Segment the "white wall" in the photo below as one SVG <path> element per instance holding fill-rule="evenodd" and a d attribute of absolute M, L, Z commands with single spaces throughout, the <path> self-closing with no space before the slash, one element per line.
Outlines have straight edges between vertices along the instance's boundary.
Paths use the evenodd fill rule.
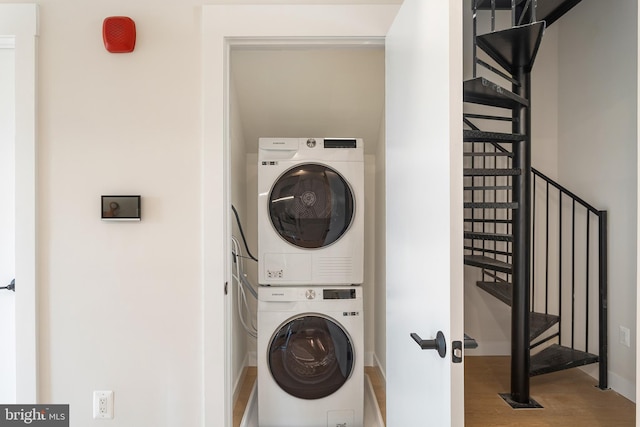
<path fill-rule="evenodd" d="M 247 232 L 247 220 L 249 209 L 249 194 L 254 194 L 247 186 L 248 181 L 246 167 L 246 148 L 237 101 L 236 90 L 232 74 L 231 77 L 229 93 L 231 113 L 229 117 L 230 123 L 230 149 L 231 203 L 236 209 L 244 232 Z M 237 308 L 240 294 L 237 281 L 233 280 L 229 284 L 228 291 L 231 296 L 232 311 L 233 315 L 231 321 L 232 349 L 231 369 L 233 378 L 234 396 L 239 390 L 243 376 L 243 369 L 247 365 L 248 351 L 250 347 L 250 341 L 242 325 L 240 318 L 240 312 Z M 248 256 L 235 217 L 232 216 L 232 234 L 238 241 L 240 245 L 240 250 L 243 256 Z M 253 271 L 254 263 L 248 259 L 244 259 L 241 264 L 246 268 L 248 273 Z M 235 272 L 236 267 L 233 263 L 230 267 Z"/>
<path fill-rule="evenodd" d="M 7 286 L 15 276 L 15 124 L 15 92 L 14 88 L 15 66 L 14 48 L 0 46 L 0 200 L 4 201 L 0 212 L 0 286 Z M 16 340 L 15 293 L 5 290 L 0 290 L 0 352 L 0 402 L 11 403 L 16 402 Z"/>
<path fill-rule="evenodd" d="M 116 402 L 114 426 L 195 426 L 203 424 L 203 378 L 219 377 L 222 368 L 212 374 L 203 367 L 203 232 L 202 207 L 208 196 L 203 193 L 203 173 L 201 53 L 201 0 L 132 1 L 100 0 L 84 3 L 71 0 L 40 0 L 38 140 L 38 257 L 39 401 L 72 405 L 72 426 L 100 425 L 91 418 L 91 393 L 97 389 L 114 389 Z M 104 17 L 123 14 L 134 18 L 138 32 L 136 50 L 130 54 L 108 54 L 104 49 L 100 32 Z M 99 195 L 111 193 L 142 194 L 143 220 L 139 223 L 106 223 L 99 221 Z M 221 300 L 223 283 L 211 281 L 205 286 Z M 398 1 L 372 0 L 359 3 L 394 3 Z M 279 1 L 257 0 L 250 3 L 275 3 Z M 4 3 L 27 2 L 23 0 L 0 0 Z M 357 3 L 350 1 L 329 1 L 325 3 Z M 214 351 L 223 352 L 222 341 Z M 319 3 L 311 0 L 296 3 Z"/>
<path fill-rule="evenodd" d="M 375 280 L 372 287 L 375 293 L 374 312 L 379 314 L 374 319 L 373 329 L 375 333 L 374 344 L 374 365 L 378 366 L 385 377 L 386 375 L 386 317 L 381 314 L 386 313 L 386 210 L 385 206 L 386 200 L 385 171 L 386 152 L 385 133 L 385 120 L 382 120 L 380 128 L 380 136 L 375 158 L 375 216 L 374 221 L 375 225 L 374 240 L 375 238 L 374 271 Z"/>
<path fill-rule="evenodd" d="M 609 383 L 612 388 L 631 399 L 635 396 L 636 279 L 637 203 L 637 16 L 637 1 L 623 0 L 611 4 L 595 0 L 583 0 L 560 23 L 558 56 L 559 60 L 559 131 L 558 174 L 561 181 L 598 207 L 609 211 Z M 631 328 L 631 349 L 619 343 L 619 326 Z"/>
<path fill-rule="evenodd" d="M 200 425 L 202 421 L 202 324 L 201 111 L 199 2 L 101 1 L 81 4 L 65 0 L 45 0 L 41 3 L 39 51 L 39 211 L 38 215 L 39 237 L 39 334 L 40 402 L 71 404 L 73 426 L 103 425 L 91 419 L 92 390 L 114 390 L 115 394 L 115 426 L 147 426 Z M 110 15 L 127 15 L 136 20 L 138 35 L 135 52 L 128 54 L 110 54 L 104 49 L 101 37 L 102 20 Z M 138 223 L 109 223 L 100 221 L 98 206 L 101 194 L 142 194 L 142 221 Z"/>

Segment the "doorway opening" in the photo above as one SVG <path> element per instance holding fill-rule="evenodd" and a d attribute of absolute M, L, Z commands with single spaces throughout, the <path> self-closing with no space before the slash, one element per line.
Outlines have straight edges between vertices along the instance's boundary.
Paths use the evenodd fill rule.
<path fill-rule="evenodd" d="M 384 210 L 384 175 L 377 171 L 383 171 L 384 155 L 384 40 L 288 40 L 244 40 L 230 42 L 229 63 L 229 200 L 237 210 L 250 252 L 257 255 L 258 137 L 363 138 L 365 158 L 365 198 L 356 209 L 363 209 L 365 218 L 364 292 L 364 348 L 356 350 L 364 352 L 365 366 L 384 372 L 385 348 L 385 290 L 384 272 L 380 270 L 384 251 L 375 245 L 376 240 L 382 240 L 380 233 L 384 233 L 383 214 L 378 215 L 379 210 Z M 256 301 L 251 297 L 247 313 L 241 313 L 238 303 L 244 295 L 233 280 L 228 301 L 229 317 L 231 381 L 234 403 L 237 399 L 247 368 L 258 366 L 258 359 L 265 356 L 257 353 L 256 342 L 244 329 L 248 318 L 256 324 Z M 244 259 L 245 272 L 250 282 L 258 286 L 257 262 Z M 234 218 L 227 233 L 242 242 L 239 228 Z M 378 381 L 382 391 L 384 382 Z"/>

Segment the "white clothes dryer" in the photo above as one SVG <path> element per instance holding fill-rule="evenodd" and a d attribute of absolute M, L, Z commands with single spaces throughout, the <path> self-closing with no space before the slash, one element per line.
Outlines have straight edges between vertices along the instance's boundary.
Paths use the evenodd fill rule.
<path fill-rule="evenodd" d="M 259 287 L 258 292 L 258 337 L 257 341 L 258 361 L 258 419 L 260 427 L 363 427 L 364 395 L 364 368 L 363 303 L 361 286 L 313 287 L 282 287 Z"/>
<path fill-rule="evenodd" d="M 342 285 L 361 284 L 363 280 L 364 226 L 364 159 L 362 139 L 312 138 L 259 138 L 258 172 L 258 283 L 262 285 Z"/>

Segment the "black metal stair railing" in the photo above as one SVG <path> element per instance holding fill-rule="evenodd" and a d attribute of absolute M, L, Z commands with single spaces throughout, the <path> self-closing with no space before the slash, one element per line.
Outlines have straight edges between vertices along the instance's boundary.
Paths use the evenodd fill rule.
<path fill-rule="evenodd" d="M 531 300 L 531 310 L 559 315 L 561 321 L 557 330 L 531 346 L 533 348 L 556 339 L 559 345 L 588 354 L 596 353 L 599 364 L 599 388 L 606 389 L 608 383 L 607 360 L 607 266 L 608 254 L 607 211 L 597 209 L 569 190 L 536 169 L 532 169 L 533 177 L 533 222 Z M 593 343 L 592 329 L 597 328 L 597 343 Z M 592 315 L 596 306 L 597 316 Z"/>
<path fill-rule="evenodd" d="M 476 285 L 511 306 L 511 393 L 500 394 L 513 407 L 536 407 L 537 403 L 529 398 L 529 376 L 600 362 L 600 388 L 606 388 L 607 378 L 606 293 L 606 212 L 597 211 L 578 197 L 531 167 L 531 72 L 547 23 L 554 22 L 581 0 L 472 0 L 473 22 L 473 78 L 464 82 L 464 104 L 479 106 L 464 112 L 465 176 L 465 264 L 482 269 L 482 279 Z M 590 310 L 593 299 L 598 299 L 598 355 L 590 353 L 593 343 Z M 490 32 L 478 36 L 478 11 L 490 11 Z M 576 233 L 576 209 L 579 205 L 578 214 L 586 207 L 586 235 Z M 598 251 L 598 288 L 592 291 L 591 255 Z M 567 209 L 565 203 L 573 204 L 570 231 L 562 226 Z M 499 84 L 478 75 L 477 65 L 484 67 Z M 505 11 L 510 11 L 511 23 L 506 29 L 496 30 L 496 20 L 507 26 Z M 551 216 L 558 216 L 557 234 L 551 235 Z M 591 226 L 591 213 L 597 215 L 597 226 Z M 556 265 L 552 263 L 551 253 L 558 253 Z M 536 215 L 540 208 L 544 211 L 542 218 Z M 552 272 L 558 277 L 556 281 L 550 280 Z M 597 251 L 592 250 L 595 241 L 599 247 Z M 567 238 L 573 243 L 568 251 Z M 546 191 L 540 201 L 541 188 Z M 598 237 L 590 238 L 595 229 Z M 577 255 L 580 251 L 586 254 L 584 258 Z M 584 264 L 584 274 L 578 272 Z M 545 276 L 542 282 L 535 276 Z M 537 254 L 544 247 L 544 255 Z M 510 121 L 510 132 L 505 130 Z M 478 58 L 479 49 L 484 55 Z"/>

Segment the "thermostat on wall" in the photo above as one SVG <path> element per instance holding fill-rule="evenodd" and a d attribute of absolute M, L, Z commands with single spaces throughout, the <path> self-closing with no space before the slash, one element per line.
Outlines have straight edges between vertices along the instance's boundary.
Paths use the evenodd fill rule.
<path fill-rule="evenodd" d="M 141 196 L 137 195 L 128 195 L 124 196 L 112 195 L 103 195 L 101 198 L 101 219 L 109 221 L 141 221 Z"/>

